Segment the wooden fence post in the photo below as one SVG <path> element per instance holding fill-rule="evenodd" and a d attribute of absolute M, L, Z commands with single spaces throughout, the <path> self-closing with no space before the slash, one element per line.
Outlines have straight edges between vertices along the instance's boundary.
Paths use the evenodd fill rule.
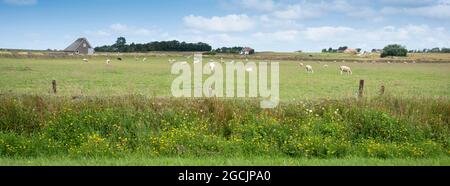
<path fill-rule="evenodd" d="M 53 93 L 56 94 L 57 93 L 56 80 L 52 80 L 52 85 Z"/>
<path fill-rule="evenodd" d="M 360 80 L 359 85 L 359 95 L 358 93 L 359 98 L 362 98 L 363 97 L 364 87 L 364 80 Z"/>
<path fill-rule="evenodd" d="M 383 84 L 380 89 L 380 95 L 384 95 L 385 90 L 385 86 Z"/>

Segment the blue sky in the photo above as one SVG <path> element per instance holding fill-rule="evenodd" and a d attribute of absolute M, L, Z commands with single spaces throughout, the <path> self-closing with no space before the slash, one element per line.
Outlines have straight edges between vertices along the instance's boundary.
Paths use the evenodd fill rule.
<path fill-rule="evenodd" d="M 157 40 L 177 40 L 191 42 L 207 42 L 215 48 L 225 46 L 250 46 L 259 51 L 319 51 L 323 48 L 343 46 L 365 49 L 380 48 L 388 44 L 398 43 L 414 49 L 437 47 L 450 47 L 450 0 L 298 0 L 167 0 L 163 1 L 135 0 L 0 0 L 0 48 L 53 49 L 63 49 L 79 37 L 86 37 L 95 46 L 111 44 L 120 36 L 126 37 L 128 42 L 146 43 Z"/>

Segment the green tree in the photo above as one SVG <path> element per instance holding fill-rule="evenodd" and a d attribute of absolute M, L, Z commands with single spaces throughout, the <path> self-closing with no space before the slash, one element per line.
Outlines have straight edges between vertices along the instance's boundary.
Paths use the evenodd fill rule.
<path fill-rule="evenodd" d="M 390 44 L 392 45 L 388 45 L 383 48 L 383 52 L 382 52 L 380 57 L 396 56 L 406 56 L 408 52 L 408 49 L 407 51 L 406 47 L 396 44 Z"/>
<path fill-rule="evenodd" d="M 125 46 L 126 44 L 126 39 L 124 37 L 121 37 L 117 38 L 115 45 L 116 44 L 118 46 Z"/>

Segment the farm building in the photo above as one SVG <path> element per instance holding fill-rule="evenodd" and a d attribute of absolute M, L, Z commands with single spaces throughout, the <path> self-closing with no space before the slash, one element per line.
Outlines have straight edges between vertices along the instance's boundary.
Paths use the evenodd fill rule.
<path fill-rule="evenodd" d="M 255 53 L 254 49 L 253 49 L 249 47 L 245 47 L 241 50 L 240 54 L 243 55 L 250 55 Z"/>
<path fill-rule="evenodd" d="M 76 54 L 91 55 L 94 53 L 94 49 L 93 48 L 90 44 L 86 38 L 79 38 L 65 49 L 64 48 L 64 52 L 66 52 Z"/>
<path fill-rule="evenodd" d="M 344 53 L 353 54 L 357 54 L 358 53 L 356 49 L 348 48 L 345 50 L 344 49 Z"/>

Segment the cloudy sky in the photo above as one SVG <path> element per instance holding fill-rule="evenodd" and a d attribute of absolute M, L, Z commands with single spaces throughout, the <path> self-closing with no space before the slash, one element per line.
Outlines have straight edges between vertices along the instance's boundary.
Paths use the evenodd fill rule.
<path fill-rule="evenodd" d="M 437 47 L 450 47 L 450 0 L 280 0 L 174 0 L 158 1 L 136 0 L 0 0 L 0 48 L 53 49 L 63 49 L 78 37 L 87 37 L 94 46 L 114 43 L 118 36 L 125 36 L 128 42 L 146 43 L 157 40 L 177 40 L 191 42 L 207 42 L 215 48 L 225 46 L 250 46 L 259 51 L 319 51 L 323 48 L 345 46 L 367 49 L 380 48 L 388 44 L 395 43 L 406 45 L 408 49 L 415 49 Z"/>

